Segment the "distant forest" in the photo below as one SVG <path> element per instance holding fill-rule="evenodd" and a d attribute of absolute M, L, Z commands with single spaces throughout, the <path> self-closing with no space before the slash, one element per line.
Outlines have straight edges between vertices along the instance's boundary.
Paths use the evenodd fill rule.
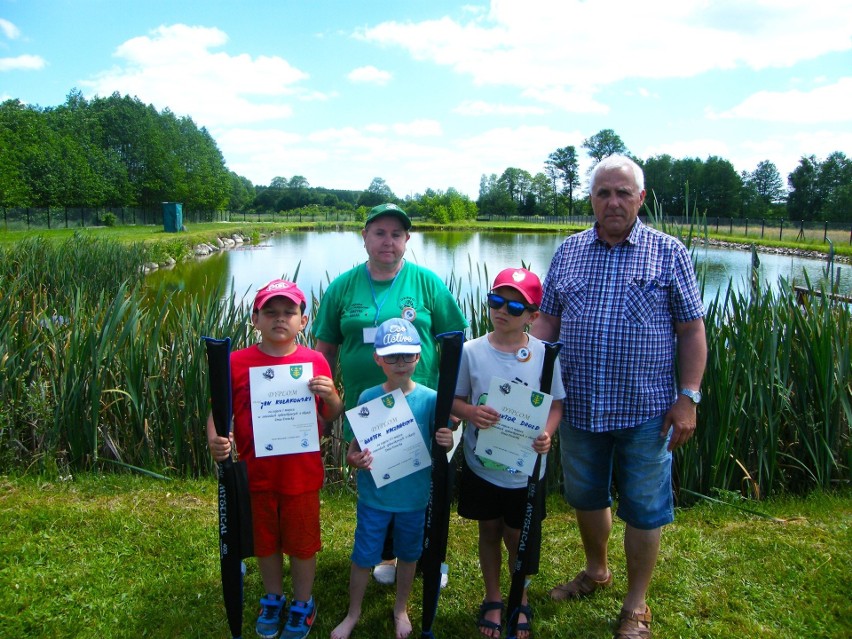
<path fill-rule="evenodd" d="M 71 91 L 64 104 L 54 107 L 29 106 L 13 99 L 0 103 L 0 208 L 103 207 L 157 208 L 165 201 L 180 202 L 191 211 L 284 212 L 313 206 L 349 211 L 391 200 L 411 208 L 411 213 L 443 222 L 475 219 L 477 215 L 574 215 L 591 213 L 585 193 L 587 177 L 580 172 L 578 150 L 573 146 L 558 147 L 544 159 L 542 170 L 535 174 L 511 166 L 501 174 L 482 175 L 476 202 L 452 188 L 445 191 L 427 189 L 424 193 L 399 199 L 382 177 L 377 177 L 362 191 L 312 187 L 303 176 L 275 177 L 269 185 L 257 185 L 229 170 L 215 141 L 204 127 L 198 127 L 190 117 L 178 117 L 168 109 L 159 111 L 136 98 L 117 94 L 86 100 L 78 90 Z M 752 172 L 737 173 L 730 161 L 719 157 L 677 159 L 665 154 L 644 159 L 633 156 L 615 131 L 607 128 L 584 140 L 580 148 L 594 161 L 616 152 L 630 155 L 644 168 L 649 202 L 657 201 L 668 215 L 681 215 L 687 209 L 712 216 L 843 222 L 852 221 L 852 160 L 838 150 L 821 161 L 813 155 L 802 157 L 798 166 L 784 180 L 771 160 L 761 161 Z"/>

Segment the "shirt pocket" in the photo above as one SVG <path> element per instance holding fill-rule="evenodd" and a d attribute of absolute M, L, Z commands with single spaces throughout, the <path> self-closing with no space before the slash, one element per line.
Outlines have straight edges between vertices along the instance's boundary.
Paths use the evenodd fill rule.
<path fill-rule="evenodd" d="M 584 279 L 578 278 L 571 278 L 563 281 L 558 289 L 563 310 L 562 317 L 567 320 L 580 318 L 583 314 L 586 306 L 587 289 L 587 283 Z"/>
<path fill-rule="evenodd" d="M 632 282 L 627 288 L 627 293 L 625 297 L 624 318 L 633 325 L 644 326 L 651 324 L 658 306 L 660 297 L 664 292 L 656 282 L 641 286 Z"/>

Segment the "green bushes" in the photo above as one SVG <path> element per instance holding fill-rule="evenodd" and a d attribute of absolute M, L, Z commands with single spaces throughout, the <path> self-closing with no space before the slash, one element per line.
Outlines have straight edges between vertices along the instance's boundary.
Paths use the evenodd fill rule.
<path fill-rule="evenodd" d="M 202 335 L 231 336 L 235 349 L 250 343 L 249 311 L 216 289 L 198 297 L 164 288 L 146 290 L 138 267 L 149 257 L 142 244 L 125 245 L 75 236 L 61 245 L 32 238 L 0 251 L 0 473 L 13 469 L 56 475 L 116 463 L 174 475 L 198 476 L 211 470 L 205 432 L 208 398 Z M 732 288 L 711 303 L 706 317 L 709 357 L 696 437 L 676 455 L 676 475 L 681 494 L 735 491 L 754 496 L 785 491 L 799 492 L 849 481 L 852 369 L 850 307 L 817 296 L 800 306 L 793 291 L 783 283 L 774 290 L 738 293 Z M 488 313 L 484 303 L 490 275 L 471 263 L 468 274 L 470 294 L 459 300 L 475 337 L 488 330 Z M 342 446 L 332 438 L 326 450 L 326 463 L 334 479 L 346 477 Z M 547 481 L 555 491 L 559 482 L 558 455 L 553 454 Z M 459 297 L 461 278 L 451 274 L 447 283 Z M 323 289 L 311 292 L 313 310 L 322 299 Z"/>

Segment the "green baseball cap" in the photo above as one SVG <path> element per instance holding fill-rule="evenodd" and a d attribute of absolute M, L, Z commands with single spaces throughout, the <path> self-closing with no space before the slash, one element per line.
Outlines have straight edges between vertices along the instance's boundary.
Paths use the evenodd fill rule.
<path fill-rule="evenodd" d="M 391 203 L 384 203 L 386 204 L 379 205 L 371 209 L 365 221 L 365 227 L 371 222 L 379 217 L 388 215 L 396 217 L 400 220 L 403 226 L 406 230 L 410 229 L 412 225 L 411 221 L 406 212 L 395 204 Z"/>

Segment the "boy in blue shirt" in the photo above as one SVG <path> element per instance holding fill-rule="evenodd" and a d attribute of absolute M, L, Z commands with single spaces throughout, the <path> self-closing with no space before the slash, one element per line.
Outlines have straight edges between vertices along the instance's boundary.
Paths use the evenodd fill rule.
<path fill-rule="evenodd" d="M 331 639 L 348 639 L 359 618 L 371 568 L 379 563 L 386 532 L 389 525 L 393 526 L 394 553 L 398 559 L 394 613 L 396 639 L 404 639 L 412 633 L 412 626 L 406 609 L 414 578 L 416 563 L 422 552 L 425 514 L 430 492 L 431 468 L 427 467 L 378 488 L 370 472 L 373 458 L 369 448 L 361 449 L 357 439 L 352 439 L 347 455 L 347 462 L 358 469 L 357 478 L 358 497 L 356 526 L 349 586 L 350 601 L 347 616 L 331 633 Z M 374 342 L 374 360 L 383 370 L 386 380 L 383 384 L 367 389 L 358 398 L 359 405 L 388 394 L 397 389 L 402 391 L 418 426 L 427 448 L 431 448 L 437 392 L 411 380 L 421 353 L 420 337 L 414 325 L 402 318 L 392 318 L 379 325 Z M 452 431 L 445 427 L 437 430 L 435 440 L 448 450 L 453 444 Z"/>

